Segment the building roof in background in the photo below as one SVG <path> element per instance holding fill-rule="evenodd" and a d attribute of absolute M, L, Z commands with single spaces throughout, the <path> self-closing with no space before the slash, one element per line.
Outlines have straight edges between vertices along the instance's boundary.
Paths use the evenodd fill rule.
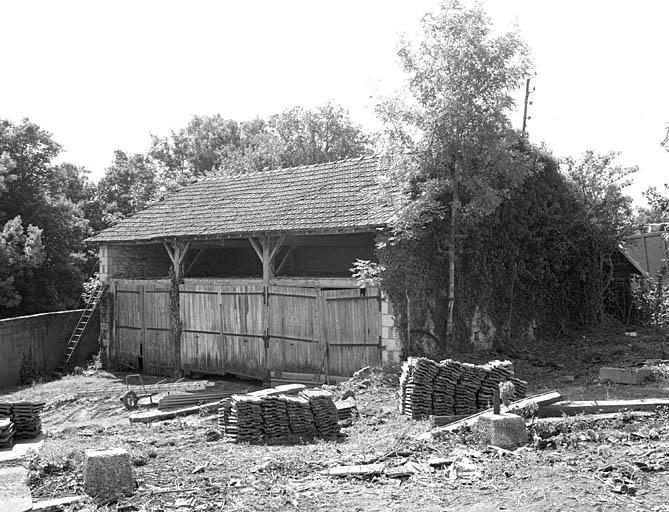
<path fill-rule="evenodd" d="M 265 233 L 313 232 L 322 234 L 373 230 L 388 223 L 394 215 L 391 197 L 398 197 L 397 190 L 391 189 L 382 178 L 387 169 L 381 157 L 362 157 L 320 164 L 245 174 L 208 178 L 188 186 L 146 209 L 101 232 L 87 241 L 99 243 L 150 242 L 177 238 L 194 239 L 230 238 Z"/>

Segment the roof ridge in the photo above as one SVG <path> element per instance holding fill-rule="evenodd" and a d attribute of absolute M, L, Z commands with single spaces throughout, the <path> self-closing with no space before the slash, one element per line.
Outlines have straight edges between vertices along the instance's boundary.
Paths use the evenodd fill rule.
<path fill-rule="evenodd" d="M 249 177 L 253 177 L 257 175 L 280 172 L 281 171 L 288 171 L 303 170 L 316 167 L 353 161 L 360 161 L 366 159 L 377 159 L 381 157 L 377 153 L 370 155 L 365 155 L 326 162 L 289 167 L 282 167 L 274 169 L 261 171 L 244 172 L 238 171 L 223 175 L 206 177 L 196 182 L 196 184 L 206 181 L 211 181 L 223 179 L 235 178 L 240 176 Z"/>

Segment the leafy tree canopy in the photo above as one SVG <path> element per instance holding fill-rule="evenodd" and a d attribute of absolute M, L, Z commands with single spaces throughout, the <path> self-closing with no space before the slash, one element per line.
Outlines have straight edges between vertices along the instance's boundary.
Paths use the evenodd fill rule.
<path fill-rule="evenodd" d="M 379 106 L 379 112 L 386 125 L 389 152 L 400 181 L 412 191 L 413 201 L 399 216 L 398 228 L 413 235 L 417 231 L 405 228 L 439 218 L 450 217 L 447 237 L 435 232 L 441 247 L 447 248 L 449 269 L 449 310 L 448 333 L 452 334 L 452 314 L 455 294 L 454 288 L 458 238 L 470 227 L 495 210 L 510 191 L 522 183 L 530 168 L 522 139 L 511 127 L 509 114 L 514 104 L 511 94 L 520 86 L 530 69 L 529 50 L 516 31 L 495 35 L 490 19 L 480 7 L 466 7 L 457 0 L 448 0 L 442 3 L 438 12 L 424 16 L 422 38 L 416 46 L 405 42 L 398 53 L 409 76 L 408 88 L 409 100 L 393 99 Z"/>
<path fill-rule="evenodd" d="M 18 123 L 0 119 L 0 193 L 2 200 L 0 211 L 0 226 L 3 232 L 0 253 L 0 279 L 3 289 L 0 301 L 0 316 L 9 316 L 72 307 L 77 300 L 82 279 L 81 272 L 87 258 L 81 242 L 89 233 L 89 227 L 81 206 L 92 190 L 83 169 L 69 164 L 52 165 L 52 160 L 61 152 L 61 146 L 53 140 L 51 134 L 26 119 Z"/>

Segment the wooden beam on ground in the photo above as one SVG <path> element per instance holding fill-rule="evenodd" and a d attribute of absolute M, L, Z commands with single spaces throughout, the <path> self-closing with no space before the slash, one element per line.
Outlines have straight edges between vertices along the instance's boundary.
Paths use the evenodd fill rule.
<path fill-rule="evenodd" d="M 182 416 L 194 414 L 198 414 L 202 412 L 209 412 L 218 411 L 221 401 L 211 403 L 200 406 L 195 406 L 167 411 L 144 412 L 134 414 L 129 416 L 129 423 L 149 423 L 171 419 Z"/>
<path fill-rule="evenodd" d="M 584 418 L 588 421 L 595 421 L 616 419 L 621 413 L 617 412 L 615 413 L 593 414 L 589 414 Z M 549 417 L 535 418 L 533 421 L 534 424 L 544 424 L 557 423 L 565 421 L 564 416 L 560 416 L 558 417 Z M 641 418 L 655 416 L 656 413 L 651 411 L 630 411 L 625 413 L 627 415 L 632 418 Z"/>
<path fill-rule="evenodd" d="M 433 427 L 437 427 L 441 426 L 448 425 L 456 421 L 458 421 L 468 417 L 468 415 L 429 415 L 430 422 Z"/>
<path fill-rule="evenodd" d="M 581 401 L 559 402 L 540 409 L 538 415 L 541 417 L 546 417 L 566 415 L 610 413 L 616 413 L 622 411 L 654 411 L 658 406 L 669 407 L 669 399 L 665 398 L 654 398 L 650 399 L 613 400 L 591 401 Z"/>
<path fill-rule="evenodd" d="M 364 465 L 337 466 L 321 472 L 323 474 L 330 476 L 342 477 L 355 476 L 364 476 L 368 477 L 382 474 L 385 468 L 385 464 L 368 464 Z"/>

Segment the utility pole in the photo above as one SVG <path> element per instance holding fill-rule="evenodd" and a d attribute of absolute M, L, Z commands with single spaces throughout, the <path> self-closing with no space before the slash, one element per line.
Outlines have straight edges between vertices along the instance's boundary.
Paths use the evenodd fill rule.
<path fill-rule="evenodd" d="M 531 78 L 526 78 L 526 87 L 524 104 L 524 108 L 522 128 L 522 134 L 526 136 L 526 130 L 527 120 L 532 118 L 528 116 L 528 105 L 533 103 L 529 101 L 530 91 L 530 84 Z M 535 91 L 533 87 L 532 92 Z"/>

